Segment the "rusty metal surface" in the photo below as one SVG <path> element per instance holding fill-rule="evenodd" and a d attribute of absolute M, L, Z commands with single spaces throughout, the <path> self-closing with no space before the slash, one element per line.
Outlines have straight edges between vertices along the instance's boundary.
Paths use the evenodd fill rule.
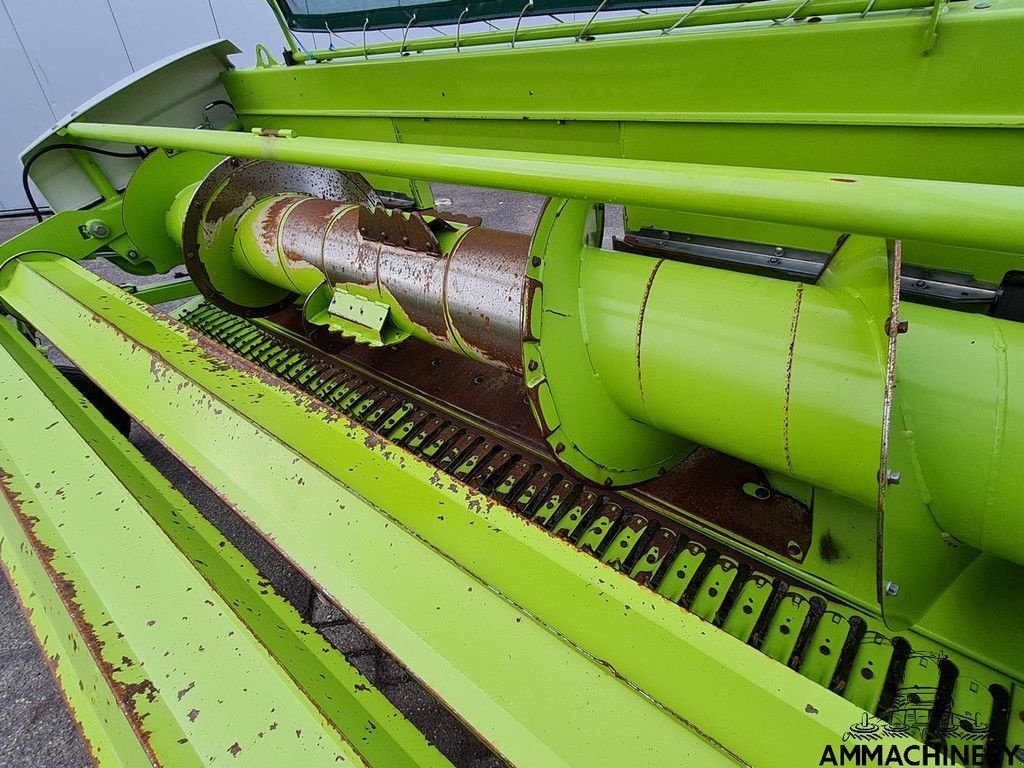
<path fill-rule="evenodd" d="M 433 231 L 420 213 L 414 212 L 407 215 L 381 207 L 362 207 L 359 212 L 358 226 L 360 235 L 366 240 L 392 245 L 435 256 L 441 256 L 441 249 Z M 440 226 L 450 230 L 452 226 L 441 220 L 436 220 Z"/>
<path fill-rule="evenodd" d="M 398 347 L 372 348 L 352 342 L 331 355 L 312 346 L 299 346 L 304 359 L 348 371 L 348 378 L 336 371 L 333 376 L 346 382 L 332 391 L 352 391 L 370 382 L 379 393 L 392 392 L 416 406 L 402 443 L 418 448 L 436 440 L 442 429 L 454 424 L 458 427 L 435 453 L 437 460 L 468 434 L 475 436 L 461 456 L 446 459 L 454 474 L 490 494 L 508 485 L 507 499 L 515 506 L 532 478 L 546 472 L 547 488 L 536 489 L 527 503 L 519 504 L 520 511 L 530 517 L 538 514 L 553 490 L 563 480 L 573 484 L 560 505 L 591 495 L 603 505 L 611 504 L 629 513 L 615 520 L 624 526 L 641 505 L 652 524 L 645 533 L 645 539 L 666 528 L 676 534 L 680 547 L 692 540 L 722 552 L 722 547 L 684 521 L 689 517 L 701 517 L 717 527 L 799 563 L 811 543 L 811 512 L 806 506 L 774 490 L 766 500 L 743 492 L 744 483 L 771 488 L 760 468 L 702 447 L 668 474 L 627 494 L 611 492 L 569 474 L 552 460 L 527 403 L 525 388 L 520 376 L 411 339 Z M 288 345 L 292 333 L 302 334 L 302 325 L 294 310 L 284 310 L 269 320 L 291 332 L 280 337 Z M 595 506 L 572 529 L 561 534 L 574 540 L 600 512 Z M 314 392 L 330 374 L 324 373 L 308 378 Z M 457 470 L 476 455 L 471 472 L 460 474 Z M 553 529 L 555 520 L 548 520 L 545 526 Z M 727 557 L 745 561 L 738 553 Z M 372 404 L 363 411 L 374 412 Z"/>
<path fill-rule="evenodd" d="M 771 486 L 763 472 L 756 466 L 732 457 L 701 447 L 670 472 L 643 485 L 634 491 L 656 505 L 660 504 L 701 517 L 713 524 L 785 556 L 800 561 L 809 550 L 812 539 L 812 514 L 806 506 L 787 496 L 771 489 L 764 498 L 747 494 L 743 487 L 749 483 L 769 490 Z"/>
<path fill-rule="evenodd" d="M 484 359 L 497 362 L 514 371 L 522 369 L 521 346 L 526 262 L 531 240 L 528 236 L 476 227 L 462 237 L 450 255 L 445 285 L 445 301 L 452 326 L 474 354 Z"/>
<path fill-rule="evenodd" d="M 185 264 L 194 282 L 208 300 L 227 311 L 247 317 L 266 316 L 293 302 L 294 296 L 286 296 L 263 307 L 245 306 L 226 294 L 227 286 L 215 285 L 206 264 L 213 242 L 222 229 L 232 227 L 237 218 L 257 199 L 284 192 L 294 192 L 335 201 L 365 202 L 372 205 L 379 204 L 379 197 L 361 176 L 324 169 L 266 161 L 242 161 L 233 157 L 225 160 L 212 171 L 193 193 L 182 227 L 182 243 Z M 225 245 L 230 249 L 230 238 L 227 243 L 219 243 L 214 258 L 231 257 L 223 251 Z"/>
<path fill-rule="evenodd" d="M 438 232 L 455 233 L 455 228 L 443 219 L 361 206 L 347 211 L 323 200 L 282 197 L 263 208 L 255 226 L 257 243 L 265 259 L 272 263 L 282 259 L 272 282 L 300 293 L 306 292 L 291 279 L 297 261 L 314 266 L 336 287 L 357 286 L 397 305 L 402 329 L 424 341 L 514 371 L 521 370 L 521 344 L 523 321 L 523 296 L 529 236 L 475 227 L 465 228 L 447 253 L 437 239 Z M 248 269 L 255 276 L 262 276 L 261 266 L 250 263 Z"/>

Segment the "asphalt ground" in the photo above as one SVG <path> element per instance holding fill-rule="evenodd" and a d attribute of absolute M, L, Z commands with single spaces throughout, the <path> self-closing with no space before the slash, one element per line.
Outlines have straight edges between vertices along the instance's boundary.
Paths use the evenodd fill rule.
<path fill-rule="evenodd" d="M 460 768 L 487 768 L 501 764 L 452 716 L 338 611 L 318 598 L 301 575 L 229 510 L 205 485 L 137 424 L 132 424 L 131 441 L 165 476 L 255 564 L 262 574 L 282 594 L 302 610 L 312 609 L 312 619 L 331 623 L 323 634 Z M 91 765 L 91 760 L 63 698 L 44 661 L 18 601 L 6 579 L 0 577 L 0 768 L 47 768 Z M 532 234 L 543 197 L 434 184 L 436 207 L 482 217 L 485 227 Z M 125 274 L 104 259 L 87 261 L 88 268 L 115 284 L 142 284 L 167 277 L 140 278 Z M 7 240 L 35 222 L 32 218 L 0 220 L 0 243 Z M 607 248 L 611 234 L 621 232 L 621 212 L 609 208 L 605 242 Z M 54 362 L 62 362 L 58 351 L 50 354 Z"/>

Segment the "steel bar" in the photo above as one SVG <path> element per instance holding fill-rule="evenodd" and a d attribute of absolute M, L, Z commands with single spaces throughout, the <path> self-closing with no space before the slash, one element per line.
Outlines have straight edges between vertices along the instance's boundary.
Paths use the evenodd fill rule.
<path fill-rule="evenodd" d="M 510 761 L 530 765 L 634 763 L 640 753 L 651 762 L 692 759 L 707 764 L 737 760 L 779 766 L 820 757 L 820 743 L 838 742 L 849 723 L 859 719 L 858 709 L 689 614 L 667 610 L 628 578 L 524 524 L 510 511 L 456 481 L 438 482 L 437 469 L 227 353 L 64 260 L 41 256 L 11 265 L 0 298 L 23 313 L 254 524 L 292 562 L 302 564 L 328 597 L 342 605 Z M 750 730 L 737 709 L 773 719 L 779 738 Z M 499 658 L 488 638 L 501 638 Z"/>
<path fill-rule="evenodd" d="M 1024 241 L 1024 188 L 1019 187 L 694 164 L 608 158 L 582 158 L 557 154 L 465 149 L 311 137 L 285 137 L 221 131 L 104 124 L 72 123 L 65 130 L 73 138 L 199 151 L 409 178 L 499 188 L 608 203 L 627 204 L 824 228 L 887 237 L 915 238 L 932 242 L 1016 252 Z"/>

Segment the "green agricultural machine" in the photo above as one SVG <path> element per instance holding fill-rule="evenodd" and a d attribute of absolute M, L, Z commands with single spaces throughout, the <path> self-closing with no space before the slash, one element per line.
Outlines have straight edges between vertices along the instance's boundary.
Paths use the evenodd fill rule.
<path fill-rule="evenodd" d="M 282 0 L 272 7 L 287 42 L 283 55 L 259 45 L 252 68 L 233 69 L 226 40 L 187 51 L 92 99 L 24 152 L 25 173 L 56 213 L 0 247 L 0 528 L 2 560 L 97 764 L 444 766 L 452 761 L 339 652 L 125 437 L 127 417 L 155 438 L 471 732 L 496 764 L 531 766 L 1022 765 L 1024 757 L 1024 0 L 763 0 L 742 3 L 531 0 L 408 3 Z M 434 201 L 432 182 L 544 195 L 532 235 L 484 225 L 477 211 Z M 120 288 L 86 266 L 101 258 L 132 274 L 171 277 Z M 295 34 L 314 31 L 333 45 L 308 51 Z M 51 362 L 58 352 L 80 370 L 71 382 Z"/>

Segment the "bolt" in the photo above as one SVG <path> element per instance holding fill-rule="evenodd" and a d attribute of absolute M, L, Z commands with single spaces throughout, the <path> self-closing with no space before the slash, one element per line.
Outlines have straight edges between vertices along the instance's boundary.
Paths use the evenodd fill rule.
<path fill-rule="evenodd" d="M 136 260 L 139 256 L 138 252 L 134 250 L 129 250 L 126 254 L 127 258 L 131 260 Z"/>
<path fill-rule="evenodd" d="M 86 230 L 89 235 L 90 236 L 97 239 L 105 239 L 109 237 L 111 233 L 110 227 L 104 221 L 97 219 L 87 221 Z"/>
<path fill-rule="evenodd" d="M 928 284 L 927 281 L 923 280 L 918 280 L 914 283 L 915 287 L 923 289 L 923 288 L 927 288 Z"/>
<path fill-rule="evenodd" d="M 900 472 L 893 470 L 888 470 L 886 477 L 887 484 L 892 485 L 899 485 L 901 481 L 902 477 Z"/>
<path fill-rule="evenodd" d="M 533 371 L 537 370 L 538 366 L 538 364 L 536 360 L 530 360 L 527 367 L 529 371 Z"/>
<path fill-rule="evenodd" d="M 895 330 L 897 334 L 902 334 L 907 332 L 909 328 L 909 321 L 900 319 L 895 322 Z M 889 317 L 886 321 L 886 334 L 891 336 L 893 329 L 893 318 Z"/>
<path fill-rule="evenodd" d="M 780 263 L 780 259 L 776 257 L 773 256 L 768 259 L 768 264 L 773 265 L 777 265 Z"/>
<path fill-rule="evenodd" d="M 541 261 L 540 257 L 533 257 L 532 262 L 531 262 L 533 267 L 540 267 L 542 262 Z"/>
<path fill-rule="evenodd" d="M 780 256 L 784 255 L 785 251 L 786 250 L 782 247 L 776 247 L 774 250 L 776 256 Z"/>
<path fill-rule="evenodd" d="M 555 447 L 554 450 L 556 454 L 560 454 L 564 452 L 565 448 L 565 447 L 564 443 L 558 442 Z"/>
<path fill-rule="evenodd" d="M 896 583 L 892 581 L 888 581 L 885 585 L 885 594 L 891 597 L 897 597 L 900 593 L 900 586 Z"/>

